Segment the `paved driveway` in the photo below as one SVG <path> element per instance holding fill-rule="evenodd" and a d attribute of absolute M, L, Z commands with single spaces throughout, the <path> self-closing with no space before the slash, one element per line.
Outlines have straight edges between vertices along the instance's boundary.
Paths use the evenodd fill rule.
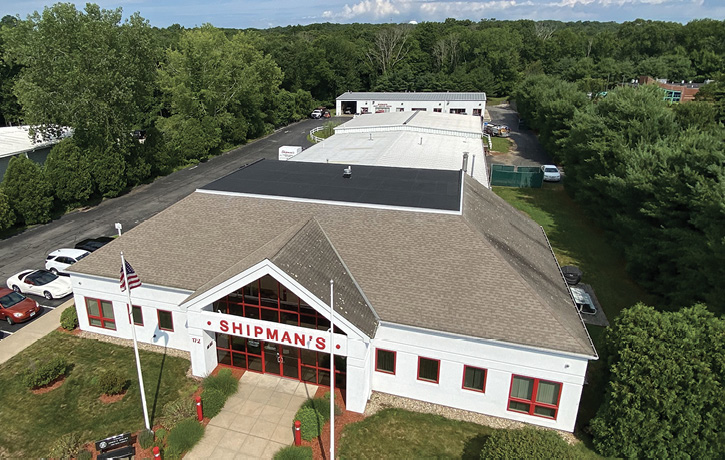
<path fill-rule="evenodd" d="M 115 234 L 114 223 L 119 221 L 123 226 L 123 231 L 127 231 L 190 194 L 196 189 L 245 165 L 261 158 L 277 158 L 279 147 L 285 145 L 300 145 L 306 148 L 311 145 L 306 136 L 313 127 L 321 126 L 330 119 L 320 120 L 304 120 L 281 129 L 271 135 L 194 166 L 161 178 L 150 184 L 139 186 L 126 195 L 101 202 L 98 206 L 73 212 L 44 225 L 36 226 L 16 235 L 0 241 L 0 283 L 4 286 L 8 277 L 24 269 L 43 268 L 46 255 L 51 251 L 63 247 L 71 247 L 82 239 L 100 236 L 111 236 Z M 25 323 L 11 328 L 5 323 L 0 329 L 14 332 L 23 327 Z M 40 304 L 55 307 L 55 303 L 38 300 Z M 344 122 L 349 118 L 336 118 Z"/>
<path fill-rule="evenodd" d="M 544 150 L 534 133 L 528 129 L 519 129 L 518 124 L 518 113 L 506 105 L 500 105 L 487 108 L 493 123 L 508 125 L 511 129 L 511 138 L 516 144 L 516 148 L 512 153 L 487 157 L 489 164 L 501 164 L 523 166 L 539 166 L 545 164 L 552 164 L 553 160 Z"/>

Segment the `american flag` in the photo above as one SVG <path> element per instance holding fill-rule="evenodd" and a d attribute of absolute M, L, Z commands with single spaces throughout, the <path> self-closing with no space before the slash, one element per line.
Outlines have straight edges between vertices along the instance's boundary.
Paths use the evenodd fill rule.
<path fill-rule="evenodd" d="M 141 286 L 142 284 L 138 276 L 135 272 L 131 266 L 128 261 L 125 261 L 126 272 L 128 276 L 128 280 L 129 288 L 133 289 Z M 124 272 L 123 267 L 120 272 L 120 287 L 121 291 L 126 291 L 126 280 L 124 276 Z"/>

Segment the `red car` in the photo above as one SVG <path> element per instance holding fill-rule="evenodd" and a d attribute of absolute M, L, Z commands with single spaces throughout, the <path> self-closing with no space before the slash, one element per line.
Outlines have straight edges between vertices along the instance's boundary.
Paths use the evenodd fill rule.
<path fill-rule="evenodd" d="M 41 309 L 36 301 L 27 298 L 23 295 L 10 289 L 4 288 L 0 288 L 0 319 L 4 319 L 11 325 L 15 323 L 27 321 L 38 315 Z"/>

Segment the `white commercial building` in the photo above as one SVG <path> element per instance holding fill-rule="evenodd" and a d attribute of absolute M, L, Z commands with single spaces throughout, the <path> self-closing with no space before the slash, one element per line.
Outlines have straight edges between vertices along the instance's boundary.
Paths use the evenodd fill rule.
<path fill-rule="evenodd" d="M 62 128 L 60 136 L 54 136 L 49 139 L 44 139 L 42 135 L 38 133 L 31 135 L 32 126 L 12 126 L 10 127 L 0 127 L 0 181 L 1 181 L 12 157 L 19 155 L 24 155 L 34 161 L 41 164 L 44 162 L 53 145 L 54 145 L 64 138 L 72 135 L 72 130 L 68 128 Z"/>
<path fill-rule="evenodd" d="M 379 166 L 405 167 L 431 169 L 463 170 L 488 188 L 489 183 L 485 159 L 482 122 L 480 118 L 418 111 L 403 113 L 398 112 L 361 115 L 335 128 L 335 134 L 321 142 L 295 155 L 286 157 L 292 161 Z"/>
<path fill-rule="evenodd" d="M 357 92 L 347 91 L 336 98 L 336 111 L 337 115 L 346 114 L 355 114 L 424 111 L 466 115 L 481 117 L 485 114 L 486 94 L 482 92 Z"/>
<path fill-rule="evenodd" d="M 202 188 L 70 267 L 80 328 L 127 339 L 135 326 L 139 341 L 189 351 L 193 375 L 206 376 L 220 365 L 328 386 L 331 378 L 330 351 L 334 351 L 335 386 L 343 388 L 348 410 L 363 412 L 372 391 L 376 391 L 568 431 L 573 431 L 588 362 L 598 357 L 541 228 L 463 172 L 359 165 L 344 175 L 342 165 L 263 160 L 244 167 Z M 144 285 L 133 290 L 133 314 L 128 317 L 125 294 L 119 289 L 120 250 L 133 267 Z M 330 281 L 334 281 L 334 314 L 330 308 Z M 329 331 L 333 314 L 335 329 Z"/>

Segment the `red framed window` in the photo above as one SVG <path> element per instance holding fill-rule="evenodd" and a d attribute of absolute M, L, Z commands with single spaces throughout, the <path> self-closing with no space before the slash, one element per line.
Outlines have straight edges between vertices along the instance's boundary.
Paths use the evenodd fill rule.
<path fill-rule="evenodd" d="M 142 310 L 140 306 L 132 306 L 132 318 L 133 324 L 137 325 L 142 326 L 144 325 L 143 321 L 143 317 Z"/>
<path fill-rule="evenodd" d="M 116 330 L 116 325 L 114 315 L 112 302 L 104 300 L 89 298 L 85 299 L 87 309 L 89 324 L 92 326 L 112 330 Z"/>
<path fill-rule="evenodd" d="M 440 361 L 434 359 L 419 357 L 418 366 L 418 372 L 417 376 L 418 380 L 420 380 L 434 383 L 438 383 L 439 381 Z"/>
<path fill-rule="evenodd" d="M 158 310 L 157 309 L 159 330 L 172 331 L 172 333 L 174 329 L 173 326 L 173 322 L 172 311 Z"/>
<path fill-rule="evenodd" d="M 328 330 L 331 322 L 268 274 L 261 278 L 252 282 L 241 289 L 213 303 L 214 311 L 243 317 L 320 330 Z M 342 330 L 335 326 L 335 333 L 344 334 Z"/>
<path fill-rule="evenodd" d="M 464 365 L 462 389 L 485 393 L 486 369 Z"/>
<path fill-rule="evenodd" d="M 375 370 L 384 373 L 395 374 L 396 362 L 396 352 L 388 350 L 380 349 L 376 349 L 376 355 Z"/>
<path fill-rule="evenodd" d="M 551 419 L 556 419 L 561 395 L 561 383 L 543 380 L 540 379 L 513 375 L 509 399 L 508 410 Z"/>

